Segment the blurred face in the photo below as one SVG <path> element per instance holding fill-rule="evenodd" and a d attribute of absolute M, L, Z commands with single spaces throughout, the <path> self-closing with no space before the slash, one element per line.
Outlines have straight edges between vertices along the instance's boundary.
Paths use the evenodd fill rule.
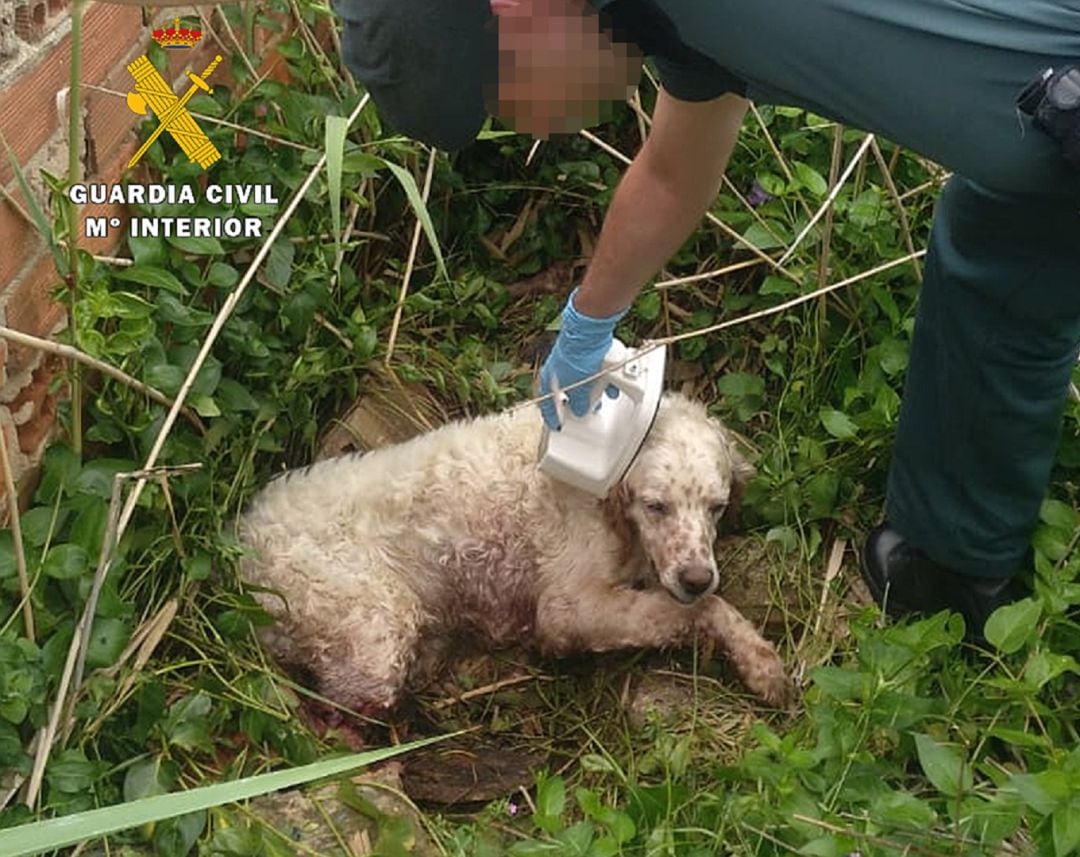
<path fill-rule="evenodd" d="M 583 0 L 491 0 L 492 10 L 498 19 L 499 75 L 496 102 L 490 110 L 516 131 L 544 138 L 554 133 L 572 133 L 599 122 L 613 102 L 626 100 L 632 93 L 640 76 L 641 57 L 635 46 L 613 41 L 601 27 L 599 18 Z"/>

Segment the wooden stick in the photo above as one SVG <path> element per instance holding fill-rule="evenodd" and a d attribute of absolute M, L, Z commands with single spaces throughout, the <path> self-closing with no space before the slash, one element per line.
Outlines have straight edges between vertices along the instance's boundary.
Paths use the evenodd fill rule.
<path fill-rule="evenodd" d="M 444 709 L 453 705 L 467 701 L 471 699 L 491 694 L 505 688 L 534 681 L 551 681 L 551 677 L 527 675 L 504 679 L 466 691 L 460 694 L 442 699 L 434 703 L 432 707 L 436 709 Z"/>
<path fill-rule="evenodd" d="M 885 161 L 877 140 L 875 139 L 872 145 L 873 154 L 882 172 L 885 183 L 897 212 L 906 246 L 910 255 L 916 252 L 906 212 L 889 168 Z M 922 278 L 921 267 L 917 260 L 913 260 L 913 267 L 917 277 L 921 282 Z"/>
<path fill-rule="evenodd" d="M 393 319 L 384 361 L 384 365 L 389 366 L 395 346 L 404 306 L 412 276 L 422 231 L 422 224 L 418 215 L 415 225 L 404 275 Z M 426 207 L 429 197 L 436 156 L 436 150 L 431 148 L 422 194 L 422 202 Z"/>
<path fill-rule="evenodd" d="M 861 163 L 866 152 L 875 139 L 874 134 L 868 134 L 835 184 L 817 211 L 799 234 L 795 238 L 781 257 L 777 264 L 781 265 L 789 259 L 805 237 L 821 218 L 830 208 L 855 167 Z"/>
<path fill-rule="evenodd" d="M 129 375 L 118 368 L 93 357 L 74 347 L 33 336 L 7 327 L 0 326 L 0 339 L 5 339 L 41 351 L 79 362 L 129 386 L 165 407 L 172 407 L 175 402 L 156 389 Z M 182 415 L 201 433 L 205 433 L 206 429 L 199 417 L 184 407 Z"/>
<path fill-rule="evenodd" d="M 4 474 L 5 489 L 8 500 L 8 510 L 21 597 L 21 606 L 26 636 L 31 642 L 35 642 L 35 630 L 31 594 L 21 528 L 21 519 L 15 483 L 7 447 L 7 434 L 0 422 L 0 467 Z"/>

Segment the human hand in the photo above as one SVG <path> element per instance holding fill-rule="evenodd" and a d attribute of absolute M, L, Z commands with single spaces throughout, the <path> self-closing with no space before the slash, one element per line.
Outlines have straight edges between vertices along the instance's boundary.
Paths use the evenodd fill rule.
<path fill-rule="evenodd" d="M 541 368 L 539 380 L 540 395 L 555 394 L 540 403 L 542 417 L 549 428 L 557 431 L 561 426 L 554 398 L 569 386 L 597 374 L 612 343 L 614 326 L 625 315 L 626 309 L 606 318 L 593 318 L 579 313 L 574 306 L 575 289 L 571 294 L 563 311 L 560 331 L 551 352 Z M 584 416 L 589 409 L 592 384 L 587 382 L 567 391 L 566 395 L 571 412 L 578 417 Z M 609 384 L 606 392 L 613 397 L 618 395 L 618 390 Z"/>

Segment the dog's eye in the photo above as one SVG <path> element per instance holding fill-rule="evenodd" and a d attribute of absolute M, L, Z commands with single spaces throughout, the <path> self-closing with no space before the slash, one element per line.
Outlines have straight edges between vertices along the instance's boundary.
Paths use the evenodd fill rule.
<path fill-rule="evenodd" d="M 655 515 L 662 516 L 667 514 L 669 510 L 668 504 L 662 501 L 655 501 L 646 501 L 644 505 L 647 511 Z"/>

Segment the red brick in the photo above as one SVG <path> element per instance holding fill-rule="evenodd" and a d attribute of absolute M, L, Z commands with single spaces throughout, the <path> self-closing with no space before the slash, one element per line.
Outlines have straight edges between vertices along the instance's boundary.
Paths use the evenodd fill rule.
<path fill-rule="evenodd" d="M 91 253 L 109 255 L 121 242 L 125 233 L 128 216 L 125 206 L 106 204 L 89 204 L 83 207 L 80 214 L 80 246 Z M 119 183 L 121 176 L 126 170 L 126 165 L 137 148 L 135 139 L 117 146 L 105 159 L 99 161 L 99 165 L 107 170 L 95 176 L 94 181 L 111 185 Z M 101 238 L 86 238 L 84 224 L 89 217 L 119 217 L 125 224 L 119 228 L 110 229 L 106 236 Z"/>
<path fill-rule="evenodd" d="M 0 442 L 5 444 L 9 459 L 15 458 L 14 450 L 16 449 L 17 433 L 9 418 L 0 420 Z M 6 525 L 10 508 L 8 504 L 10 500 L 7 495 L 6 480 L 3 468 L 0 464 L 0 497 L 3 501 L 0 505 L 0 522 Z M 19 466 L 17 461 L 12 461 L 15 481 L 18 487 L 18 472 Z"/>
<path fill-rule="evenodd" d="M 69 34 L 51 48 L 41 61 L 12 85 L 0 91 L 0 128 L 20 163 L 25 164 L 49 139 L 60 126 L 56 108 L 56 93 L 68 85 L 71 53 L 71 39 Z M 128 51 L 143 30 L 140 8 L 95 2 L 87 7 L 83 24 L 83 83 L 98 84 Z M 0 160 L 0 182 L 8 183 L 13 176 L 6 159 Z"/>
<path fill-rule="evenodd" d="M 4 289 L 31 256 L 39 250 L 43 243 L 34 227 L 27 223 L 6 200 L 0 200 L 0 234 L 2 241 L 0 248 L 0 290 Z M 19 196 L 12 188 L 12 195 Z"/>
<path fill-rule="evenodd" d="M 24 2 L 17 6 L 15 13 L 15 22 L 16 34 L 25 41 L 32 43 L 38 43 L 43 37 L 45 32 L 46 14 L 46 4 L 37 0 L 30 2 Z"/>
<path fill-rule="evenodd" d="M 59 281 L 50 253 L 42 252 L 31 268 L 20 276 L 16 283 L 5 291 L 6 303 L 6 322 L 8 327 L 40 337 L 48 337 L 65 317 L 65 308 L 50 297 Z M 9 344 L 8 375 L 16 373 L 27 366 L 33 353 L 25 347 Z"/>
<path fill-rule="evenodd" d="M 55 422 L 56 406 L 56 396 L 49 393 L 49 387 L 60 366 L 60 359 L 50 356 L 41 362 L 37 369 L 33 372 L 30 383 L 23 388 L 9 406 L 10 412 L 14 414 L 28 403 L 31 405 L 31 418 L 17 427 L 20 450 L 26 455 L 35 456 L 47 438 Z"/>

